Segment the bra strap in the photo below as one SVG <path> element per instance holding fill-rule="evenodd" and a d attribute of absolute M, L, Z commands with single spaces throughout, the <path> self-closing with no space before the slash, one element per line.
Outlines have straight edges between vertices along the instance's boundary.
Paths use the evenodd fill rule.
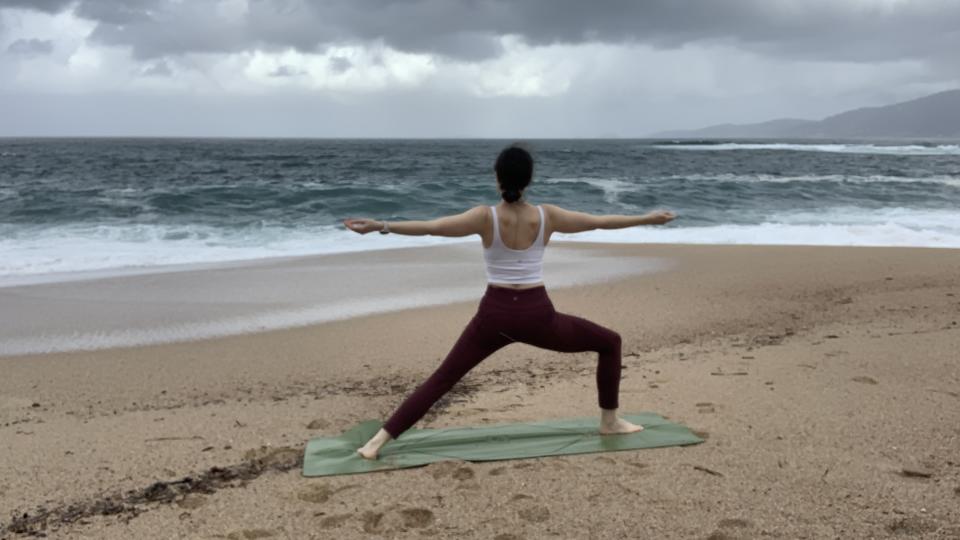
<path fill-rule="evenodd" d="M 502 240 L 500 240 L 499 228 L 498 223 L 498 218 L 495 206 L 491 206 L 492 215 L 493 223 L 493 236 L 492 245 L 495 245 L 498 241 L 502 243 Z"/>
<path fill-rule="evenodd" d="M 540 216 L 540 226 L 538 234 L 538 240 L 541 246 L 543 245 L 545 232 L 545 218 L 544 211 L 541 205 L 537 206 Z"/>

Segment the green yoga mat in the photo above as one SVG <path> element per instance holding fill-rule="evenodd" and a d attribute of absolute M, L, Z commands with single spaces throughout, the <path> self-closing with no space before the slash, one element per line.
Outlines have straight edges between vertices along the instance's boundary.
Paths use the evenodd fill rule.
<path fill-rule="evenodd" d="M 486 461 L 627 450 L 693 444 L 704 442 L 683 425 L 671 423 L 653 412 L 620 415 L 631 422 L 643 425 L 645 429 L 639 433 L 600 436 L 598 432 L 598 419 L 594 417 L 545 421 L 530 423 L 442 429 L 411 429 L 381 448 L 378 461 L 366 460 L 355 452 L 382 427 L 375 419 L 363 422 L 338 437 L 314 438 L 307 443 L 302 474 L 309 477 L 360 473 L 420 466 L 439 461 L 451 460 Z"/>

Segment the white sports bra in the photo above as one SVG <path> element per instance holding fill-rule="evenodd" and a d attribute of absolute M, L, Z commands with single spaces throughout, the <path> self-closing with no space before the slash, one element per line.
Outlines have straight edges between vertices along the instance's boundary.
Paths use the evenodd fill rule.
<path fill-rule="evenodd" d="M 529 248 L 522 250 L 515 250 L 504 245 L 501 239 L 496 208 L 491 206 L 493 221 L 493 240 L 491 246 L 483 249 L 488 283 L 530 284 L 542 281 L 542 265 L 544 250 L 544 234 L 545 226 L 544 213 L 542 206 L 537 206 L 540 216 L 540 225 L 537 237 Z"/>

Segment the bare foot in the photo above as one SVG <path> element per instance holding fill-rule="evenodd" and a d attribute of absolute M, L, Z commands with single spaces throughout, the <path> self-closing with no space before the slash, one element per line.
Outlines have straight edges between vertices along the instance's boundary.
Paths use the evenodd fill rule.
<path fill-rule="evenodd" d="M 601 422 L 600 434 L 604 435 L 615 434 L 622 434 L 638 432 L 644 429 L 641 425 L 637 425 L 620 418 L 618 418 L 612 422 Z"/>
<path fill-rule="evenodd" d="M 392 439 L 389 433 L 385 429 L 380 429 L 365 445 L 357 450 L 357 453 L 362 457 L 366 459 L 374 460 L 378 459 L 378 452 L 382 446 Z"/>
<path fill-rule="evenodd" d="M 366 459 L 373 460 L 378 460 L 378 449 L 370 448 L 366 446 L 357 449 L 357 453 Z"/>

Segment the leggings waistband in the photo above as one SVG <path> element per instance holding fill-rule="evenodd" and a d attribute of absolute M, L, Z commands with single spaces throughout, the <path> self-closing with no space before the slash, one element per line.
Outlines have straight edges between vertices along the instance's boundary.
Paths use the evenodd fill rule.
<path fill-rule="evenodd" d="M 507 288 L 488 284 L 486 290 L 486 294 L 497 294 L 510 296 L 515 295 L 529 295 L 534 296 L 538 294 L 542 294 L 546 292 L 546 288 L 545 285 L 534 287 L 518 289 Z"/>
<path fill-rule="evenodd" d="M 499 304 L 524 305 L 537 304 L 541 304 L 549 302 L 549 298 L 547 292 L 546 287 L 542 285 L 536 287 L 521 289 L 512 289 L 488 285 L 484 295 L 483 300 Z"/>

